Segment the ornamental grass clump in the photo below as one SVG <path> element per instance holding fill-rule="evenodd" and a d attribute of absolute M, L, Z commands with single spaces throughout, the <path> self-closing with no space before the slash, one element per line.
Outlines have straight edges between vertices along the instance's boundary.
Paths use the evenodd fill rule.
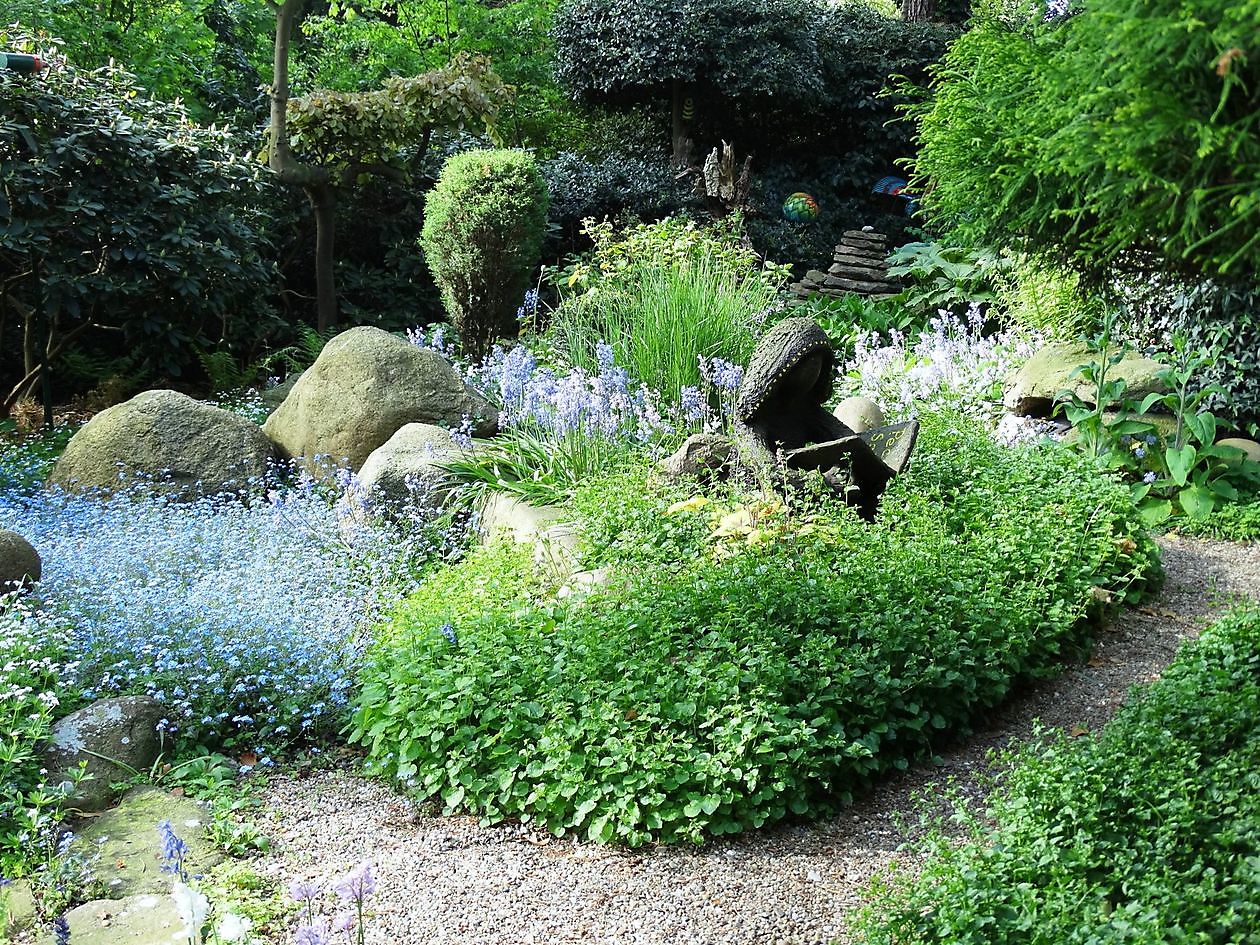
<path fill-rule="evenodd" d="M 765 265 L 742 244 L 737 220 L 705 229 L 673 218 L 616 232 L 611 225 L 588 222 L 586 232 L 596 244 L 589 259 L 577 264 L 561 286 L 564 299 L 552 314 L 547 336 L 567 362 L 593 372 L 598 368 L 600 344 L 611 346 L 614 358 L 644 384 L 660 392 L 667 402 L 677 403 L 685 388 L 701 384 L 700 363 L 715 357 L 745 365 L 761 333 L 784 307 L 778 292 L 785 279 L 781 267 Z"/>
<path fill-rule="evenodd" d="M 892 876 L 880 884 L 864 921 L 862 940 L 877 945 L 942 945 L 1123 942 L 1255 942 L 1260 923 L 1260 789 L 1260 611 L 1253 605 L 1230 614 L 1185 646 L 1170 667 L 1149 688 L 1135 690 L 1129 702 L 1096 738 L 1049 737 L 1019 753 L 988 811 L 979 814 L 960 809 L 953 825 L 939 824 L 919 852 L 926 854 L 923 872 L 915 879 Z"/>
<path fill-rule="evenodd" d="M 388 621 L 360 676 L 350 737 L 367 749 L 370 769 L 397 778 L 420 796 L 440 798 L 448 811 L 468 810 L 492 822 L 515 816 L 559 834 L 624 843 L 691 841 L 836 809 L 886 773 L 932 757 L 1025 680 L 1055 673 L 1063 656 L 1081 652 L 1090 639 L 1089 617 L 1105 598 L 1136 597 L 1158 570 L 1156 548 L 1142 532 L 1126 492 L 1065 451 L 1004 450 L 963 421 L 927 417 L 912 471 L 893 482 L 876 523 L 867 527 L 834 498 L 791 495 L 775 502 L 731 488 L 695 496 L 690 486 L 657 482 L 641 467 L 580 489 L 572 506 L 582 539 L 575 567 L 600 570 L 606 582 L 590 594 L 560 594 L 559 579 L 534 567 L 529 550 L 501 544 L 480 549 L 411 596 Z"/>

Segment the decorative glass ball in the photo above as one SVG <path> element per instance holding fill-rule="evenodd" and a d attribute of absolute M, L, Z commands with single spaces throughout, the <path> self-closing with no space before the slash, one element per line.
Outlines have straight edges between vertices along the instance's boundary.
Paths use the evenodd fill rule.
<path fill-rule="evenodd" d="M 818 217 L 820 210 L 817 201 L 809 194 L 802 192 L 796 192 L 787 197 L 782 208 L 784 217 L 788 220 L 794 222 L 801 222 L 812 221 Z"/>

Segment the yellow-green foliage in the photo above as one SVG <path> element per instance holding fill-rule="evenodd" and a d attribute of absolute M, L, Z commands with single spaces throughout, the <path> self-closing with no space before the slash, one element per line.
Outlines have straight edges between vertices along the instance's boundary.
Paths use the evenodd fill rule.
<path fill-rule="evenodd" d="M 418 76 L 388 78 L 379 90 L 352 93 L 321 90 L 289 101 L 287 115 L 291 141 L 295 148 L 314 156 L 322 163 L 354 161 L 364 163 L 382 160 L 398 147 L 418 140 L 426 129 L 482 127 L 491 132 L 499 109 L 511 99 L 511 89 L 501 81 L 486 58 L 460 55 L 446 66 Z"/>

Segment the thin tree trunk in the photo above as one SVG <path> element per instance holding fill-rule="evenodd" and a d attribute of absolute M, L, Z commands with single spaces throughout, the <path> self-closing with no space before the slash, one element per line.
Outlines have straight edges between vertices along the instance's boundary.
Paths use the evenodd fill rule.
<path fill-rule="evenodd" d="M 901 18 L 907 22 L 929 22 L 935 14 L 936 0 L 901 0 Z"/>
<path fill-rule="evenodd" d="M 334 268 L 335 214 L 336 202 L 334 189 L 326 184 L 305 188 L 314 212 L 316 227 L 316 267 L 317 327 L 321 333 L 336 325 L 338 312 Z"/>
<path fill-rule="evenodd" d="M 296 20 L 306 0 L 284 0 L 274 6 L 276 17 L 276 31 L 273 62 L 274 78 L 270 93 L 270 138 L 268 152 L 269 166 L 282 184 L 302 187 L 306 192 L 314 210 L 317 228 L 316 251 L 316 281 L 318 325 L 322 331 L 337 322 L 337 302 L 333 267 L 334 205 L 329 169 L 300 162 L 290 148 L 287 130 L 287 108 L 289 97 L 288 65 L 290 44 Z"/>

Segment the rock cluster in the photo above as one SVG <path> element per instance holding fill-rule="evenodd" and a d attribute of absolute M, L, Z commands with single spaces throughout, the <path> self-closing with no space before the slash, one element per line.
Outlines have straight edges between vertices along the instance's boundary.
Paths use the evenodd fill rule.
<path fill-rule="evenodd" d="M 889 276 L 886 258 L 888 254 L 887 235 L 868 229 L 845 231 L 841 242 L 836 246 L 833 263 L 826 273 L 811 269 L 802 280 L 790 287 L 795 295 L 805 298 L 815 295 L 839 296 L 851 293 L 878 299 L 898 294 L 902 288 L 897 280 Z"/>
<path fill-rule="evenodd" d="M 314 364 L 300 376 L 281 405 L 269 416 L 262 429 L 286 458 L 298 459 L 318 478 L 332 478 L 338 465 L 360 470 L 370 454 L 407 424 L 418 423 L 457 428 L 468 419 L 476 436 L 494 435 L 499 419 L 492 405 L 465 384 L 459 373 L 436 352 L 419 348 L 379 328 L 361 326 L 347 330 L 329 341 Z"/>

